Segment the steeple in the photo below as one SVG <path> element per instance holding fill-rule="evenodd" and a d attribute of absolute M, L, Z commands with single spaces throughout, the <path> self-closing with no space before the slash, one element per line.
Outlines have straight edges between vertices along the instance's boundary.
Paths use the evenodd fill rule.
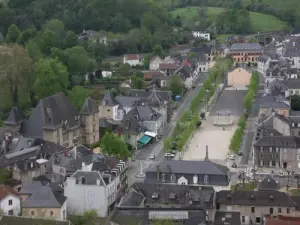
<path fill-rule="evenodd" d="M 206 155 L 204 161 L 209 161 L 208 154 L 208 145 L 206 145 Z"/>

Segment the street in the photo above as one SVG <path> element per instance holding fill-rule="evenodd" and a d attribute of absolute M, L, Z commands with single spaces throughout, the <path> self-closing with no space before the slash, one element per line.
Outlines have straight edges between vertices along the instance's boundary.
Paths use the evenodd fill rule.
<path fill-rule="evenodd" d="M 139 150 L 138 151 L 135 157 L 135 161 L 128 162 L 128 181 L 129 185 L 137 181 L 141 181 L 141 178 L 138 178 L 135 176 L 141 172 L 141 163 L 143 168 L 144 173 L 150 166 L 163 160 L 164 158 L 163 144 L 163 140 L 167 137 L 173 136 L 172 135 L 175 127 L 177 119 L 178 120 L 185 110 L 187 110 L 192 100 L 197 94 L 203 83 L 208 77 L 209 73 L 200 73 L 197 79 L 194 83 L 196 87 L 195 89 L 191 89 L 189 90 L 176 111 L 173 112 L 173 115 L 170 123 L 165 126 L 163 133 L 163 137 L 159 140 L 147 148 Z M 149 159 L 151 154 L 155 154 L 156 158 L 154 159 Z"/>

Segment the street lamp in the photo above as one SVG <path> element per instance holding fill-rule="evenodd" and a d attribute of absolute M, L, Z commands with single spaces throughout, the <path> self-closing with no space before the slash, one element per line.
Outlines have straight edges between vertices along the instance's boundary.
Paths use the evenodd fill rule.
<path fill-rule="evenodd" d="M 209 90 L 207 89 L 205 90 L 206 94 L 206 113 L 208 110 L 208 98 Z"/>

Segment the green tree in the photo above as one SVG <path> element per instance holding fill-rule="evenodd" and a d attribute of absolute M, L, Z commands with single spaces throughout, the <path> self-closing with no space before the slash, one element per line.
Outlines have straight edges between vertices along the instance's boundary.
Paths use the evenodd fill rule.
<path fill-rule="evenodd" d="M 109 155 L 112 155 L 120 159 L 122 158 L 126 158 L 125 159 L 130 156 L 130 151 L 129 153 L 128 147 L 126 143 L 123 138 L 116 134 L 106 132 L 103 138 L 101 139 L 100 146 L 103 152 Z"/>
<path fill-rule="evenodd" d="M 66 59 L 66 65 L 71 76 L 72 75 L 76 75 L 85 74 L 90 69 L 93 67 L 92 62 L 89 57 L 88 54 L 84 48 L 80 46 L 74 46 L 74 47 L 66 49 L 65 51 Z"/>
<path fill-rule="evenodd" d="M 49 21 L 44 25 L 44 30 L 49 30 L 53 32 L 58 36 L 56 37 L 62 37 L 65 31 L 65 27 L 63 23 L 63 22 L 59 21 L 61 20 L 55 19 L 53 19 Z"/>
<path fill-rule="evenodd" d="M 135 89 L 141 89 L 145 88 L 146 85 L 144 79 L 141 78 L 136 76 L 136 75 L 132 77 L 131 80 L 132 87 Z"/>
<path fill-rule="evenodd" d="M 3 44 L 5 41 L 5 39 L 2 33 L 0 33 L 0 44 Z"/>
<path fill-rule="evenodd" d="M 90 93 L 90 91 L 86 89 L 81 86 L 74 86 L 70 92 L 69 90 L 69 95 L 68 95 L 70 99 L 73 104 L 73 106 L 74 104 L 79 111 L 83 105 L 83 104 L 88 97 Z"/>
<path fill-rule="evenodd" d="M 56 35 L 53 31 L 47 30 L 46 31 L 45 30 L 39 38 L 38 36 L 38 42 L 41 50 L 45 55 L 49 55 L 51 52 L 51 48 L 55 47 L 57 46 L 57 42 Z"/>
<path fill-rule="evenodd" d="M 40 98 L 44 98 L 48 96 L 52 95 L 58 92 L 65 91 L 67 88 L 69 84 L 68 77 L 68 72 L 66 68 L 58 59 L 49 58 L 45 58 L 37 61 L 35 65 L 35 69 L 36 79 L 33 87 L 37 97 Z"/>
<path fill-rule="evenodd" d="M 155 45 L 153 48 L 153 54 L 156 55 L 157 55 L 161 57 L 164 55 L 162 46 L 160 45 Z"/>
<path fill-rule="evenodd" d="M 33 40 L 28 40 L 30 41 L 26 44 L 26 48 L 27 50 L 29 55 L 34 62 L 35 62 L 39 59 L 43 57 L 43 53 L 42 53 L 38 44 L 39 43 L 35 43 L 37 42 Z"/>
<path fill-rule="evenodd" d="M 99 218 L 97 214 L 96 210 L 87 210 L 89 211 L 85 211 L 82 216 L 80 215 L 71 215 L 70 217 L 70 221 L 71 221 L 73 225 L 94 225 L 98 222 Z"/>
<path fill-rule="evenodd" d="M 181 78 L 177 75 L 173 75 L 169 81 L 168 85 L 168 89 L 171 91 L 174 96 L 178 95 L 182 95 L 184 90 L 184 86 L 185 87 L 183 82 Z"/>
<path fill-rule="evenodd" d="M 12 24 L 8 29 L 8 31 L 6 35 L 6 42 L 9 43 L 16 43 L 20 37 L 21 33 L 18 27 L 14 24 Z"/>
<path fill-rule="evenodd" d="M 8 180 L 9 180 L 11 176 L 9 171 L 5 169 L 1 168 L 0 171 L 0 184 L 6 184 Z"/>
<path fill-rule="evenodd" d="M 19 42 L 20 44 L 24 44 L 28 42 L 29 40 L 34 38 L 37 34 L 37 30 L 34 28 L 29 28 L 22 32 L 21 36 L 20 34 Z"/>
<path fill-rule="evenodd" d="M 76 34 L 72 31 L 68 31 L 66 34 L 64 41 L 64 46 L 65 48 L 69 48 L 74 47 L 77 43 L 77 38 Z"/>
<path fill-rule="evenodd" d="M 169 152 L 170 151 L 172 146 L 172 142 L 171 138 L 166 138 L 164 141 L 164 150 L 165 152 Z"/>

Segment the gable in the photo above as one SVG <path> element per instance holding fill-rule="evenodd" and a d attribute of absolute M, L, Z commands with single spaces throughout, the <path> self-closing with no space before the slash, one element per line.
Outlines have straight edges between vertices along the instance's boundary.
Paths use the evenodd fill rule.
<path fill-rule="evenodd" d="M 181 176 L 178 180 L 178 184 L 182 184 L 185 183 L 183 184 L 188 184 L 188 180 L 183 176 Z"/>

